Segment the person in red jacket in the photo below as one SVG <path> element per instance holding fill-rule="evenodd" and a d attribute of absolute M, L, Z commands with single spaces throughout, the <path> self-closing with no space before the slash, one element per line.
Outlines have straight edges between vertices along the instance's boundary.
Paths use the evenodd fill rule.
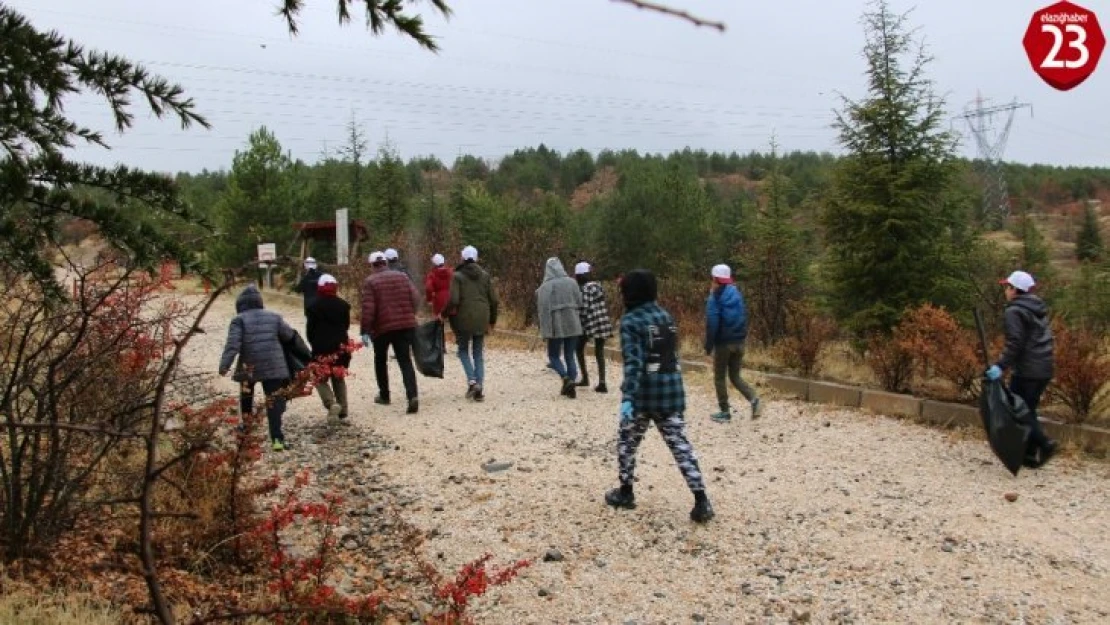
<path fill-rule="evenodd" d="M 407 414 L 418 412 L 418 388 L 412 357 L 412 351 L 417 323 L 416 313 L 420 300 L 420 295 L 412 281 L 403 273 L 389 267 L 385 255 L 381 252 L 373 252 L 369 258 L 373 273 L 362 283 L 360 328 L 364 345 L 373 342 L 375 374 L 380 394 L 374 400 L 376 404 L 390 405 L 390 395 L 388 375 L 388 347 L 392 347 L 400 368 L 408 402 Z"/>
<path fill-rule="evenodd" d="M 443 256 L 437 253 L 431 258 L 434 268 L 425 276 L 425 293 L 426 301 L 436 317 L 442 319 L 449 300 L 451 283 L 453 276 L 453 269 L 445 264 L 445 260 Z"/>

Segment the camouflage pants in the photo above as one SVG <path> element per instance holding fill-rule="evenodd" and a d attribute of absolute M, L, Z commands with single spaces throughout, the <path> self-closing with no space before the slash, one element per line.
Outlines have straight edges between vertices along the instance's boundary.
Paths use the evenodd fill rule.
<path fill-rule="evenodd" d="M 672 454 L 691 491 L 701 491 L 705 488 L 702 474 L 694 451 L 685 434 L 685 423 L 682 413 L 659 414 L 641 413 L 636 415 L 629 421 L 621 423 L 619 434 L 618 448 L 619 477 L 621 485 L 632 485 L 635 477 L 636 459 L 637 451 L 648 429 L 654 423 Z"/>

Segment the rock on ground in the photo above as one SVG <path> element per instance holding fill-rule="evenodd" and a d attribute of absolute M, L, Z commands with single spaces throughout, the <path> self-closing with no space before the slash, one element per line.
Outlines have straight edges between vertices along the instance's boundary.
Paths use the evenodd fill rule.
<path fill-rule="evenodd" d="M 384 408 L 371 403 L 376 391 L 370 350 L 357 353 L 349 383 L 353 431 L 326 434 L 388 441 L 375 447 L 373 464 L 350 459 L 341 472 L 364 471 L 366 488 L 386 486 L 402 500 L 406 520 L 431 534 L 425 554 L 447 572 L 489 551 L 496 565 L 525 557 L 535 562 L 518 579 L 474 602 L 473 614 L 480 623 L 869 622 L 1109 622 L 1110 496 L 1107 464 L 1060 457 L 1045 468 L 1011 477 L 994 459 L 984 441 L 884 417 L 772 398 L 768 389 L 762 419 L 750 421 L 745 407 L 728 425 L 707 418 L 717 407 L 706 376 L 688 374 L 688 433 L 698 455 L 717 517 L 705 527 L 688 521 L 692 498 L 656 432 L 649 432 L 640 453 L 636 511 L 614 511 L 602 502 L 603 493 L 616 484 L 616 432 L 620 368 L 610 364 L 607 396 L 580 387 L 577 400 L 559 397 L 559 380 L 546 367 L 542 348 L 529 351 L 493 338 L 486 347 L 486 402 L 471 403 L 449 333 L 445 380 L 419 377 L 420 413 L 406 416 L 403 401 Z M 189 366 L 215 370 L 233 308 L 233 295 L 220 300 L 189 353 Z M 326 414 L 315 396 L 293 401 L 286 417 L 293 433 L 317 427 Z M 330 445 L 326 438 L 313 442 L 315 453 L 268 454 L 264 462 L 278 465 L 306 462 L 318 471 Z M 303 316 L 298 307 L 271 305 L 303 333 Z M 397 365 L 391 359 L 388 372 L 394 398 L 404 397 Z M 349 491 L 353 477 L 319 477 L 321 487 L 330 479 Z M 363 542 L 362 528 L 351 528 L 351 543 Z M 336 444 L 346 454 L 358 454 L 353 446 Z M 490 463 L 512 463 L 490 473 Z M 215 382 L 233 393 L 230 379 Z"/>

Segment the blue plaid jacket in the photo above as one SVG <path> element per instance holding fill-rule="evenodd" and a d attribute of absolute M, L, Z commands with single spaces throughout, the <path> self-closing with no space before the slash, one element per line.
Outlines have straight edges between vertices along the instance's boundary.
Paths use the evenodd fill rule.
<path fill-rule="evenodd" d="M 679 361 L 677 328 L 672 316 L 654 301 L 637 307 L 623 314 L 620 323 L 620 332 L 623 363 L 622 401 L 631 401 L 635 413 L 665 413 L 685 412 L 685 391 Z"/>

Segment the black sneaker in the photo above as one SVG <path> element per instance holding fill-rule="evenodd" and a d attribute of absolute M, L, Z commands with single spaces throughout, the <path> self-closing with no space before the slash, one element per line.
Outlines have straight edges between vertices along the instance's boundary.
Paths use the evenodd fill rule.
<path fill-rule="evenodd" d="M 576 398 L 577 394 L 576 387 L 574 384 L 569 384 L 567 388 L 567 392 L 566 393 L 567 397 L 572 399 Z"/>
<path fill-rule="evenodd" d="M 473 397 L 473 401 L 480 402 L 484 400 L 484 395 L 482 387 L 480 384 L 475 384 L 475 391 Z"/>
<path fill-rule="evenodd" d="M 470 382 L 468 385 L 468 389 L 465 396 L 468 399 L 474 399 L 478 391 L 478 386 L 476 382 Z"/>
<path fill-rule="evenodd" d="M 419 406 L 419 402 L 417 398 L 413 398 L 408 400 L 408 404 L 406 414 L 414 414 L 418 412 Z"/>
<path fill-rule="evenodd" d="M 715 515 L 712 507 L 707 498 L 696 502 L 690 513 L 691 520 L 697 523 L 705 523 L 712 519 Z"/>
<path fill-rule="evenodd" d="M 381 405 L 390 405 L 390 400 L 388 397 L 384 397 L 379 395 L 374 398 L 374 403 Z"/>
<path fill-rule="evenodd" d="M 633 509 L 636 507 L 634 494 L 624 495 L 619 487 L 607 492 L 605 496 L 605 502 L 609 505 L 616 508 Z"/>
<path fill-rule="evenodd" d="M 590 383 L 589 382 L 588 378 L 583 378 L 583 379 L 576 383 L 575 384 L 576 387 L 588 387 Z"/>
<path fill-rule="evenodd" d="M 593 389 L 598 393 L 607 393 L 608 391 L 607 387 L 605 383 L 600 383 Z"/>

